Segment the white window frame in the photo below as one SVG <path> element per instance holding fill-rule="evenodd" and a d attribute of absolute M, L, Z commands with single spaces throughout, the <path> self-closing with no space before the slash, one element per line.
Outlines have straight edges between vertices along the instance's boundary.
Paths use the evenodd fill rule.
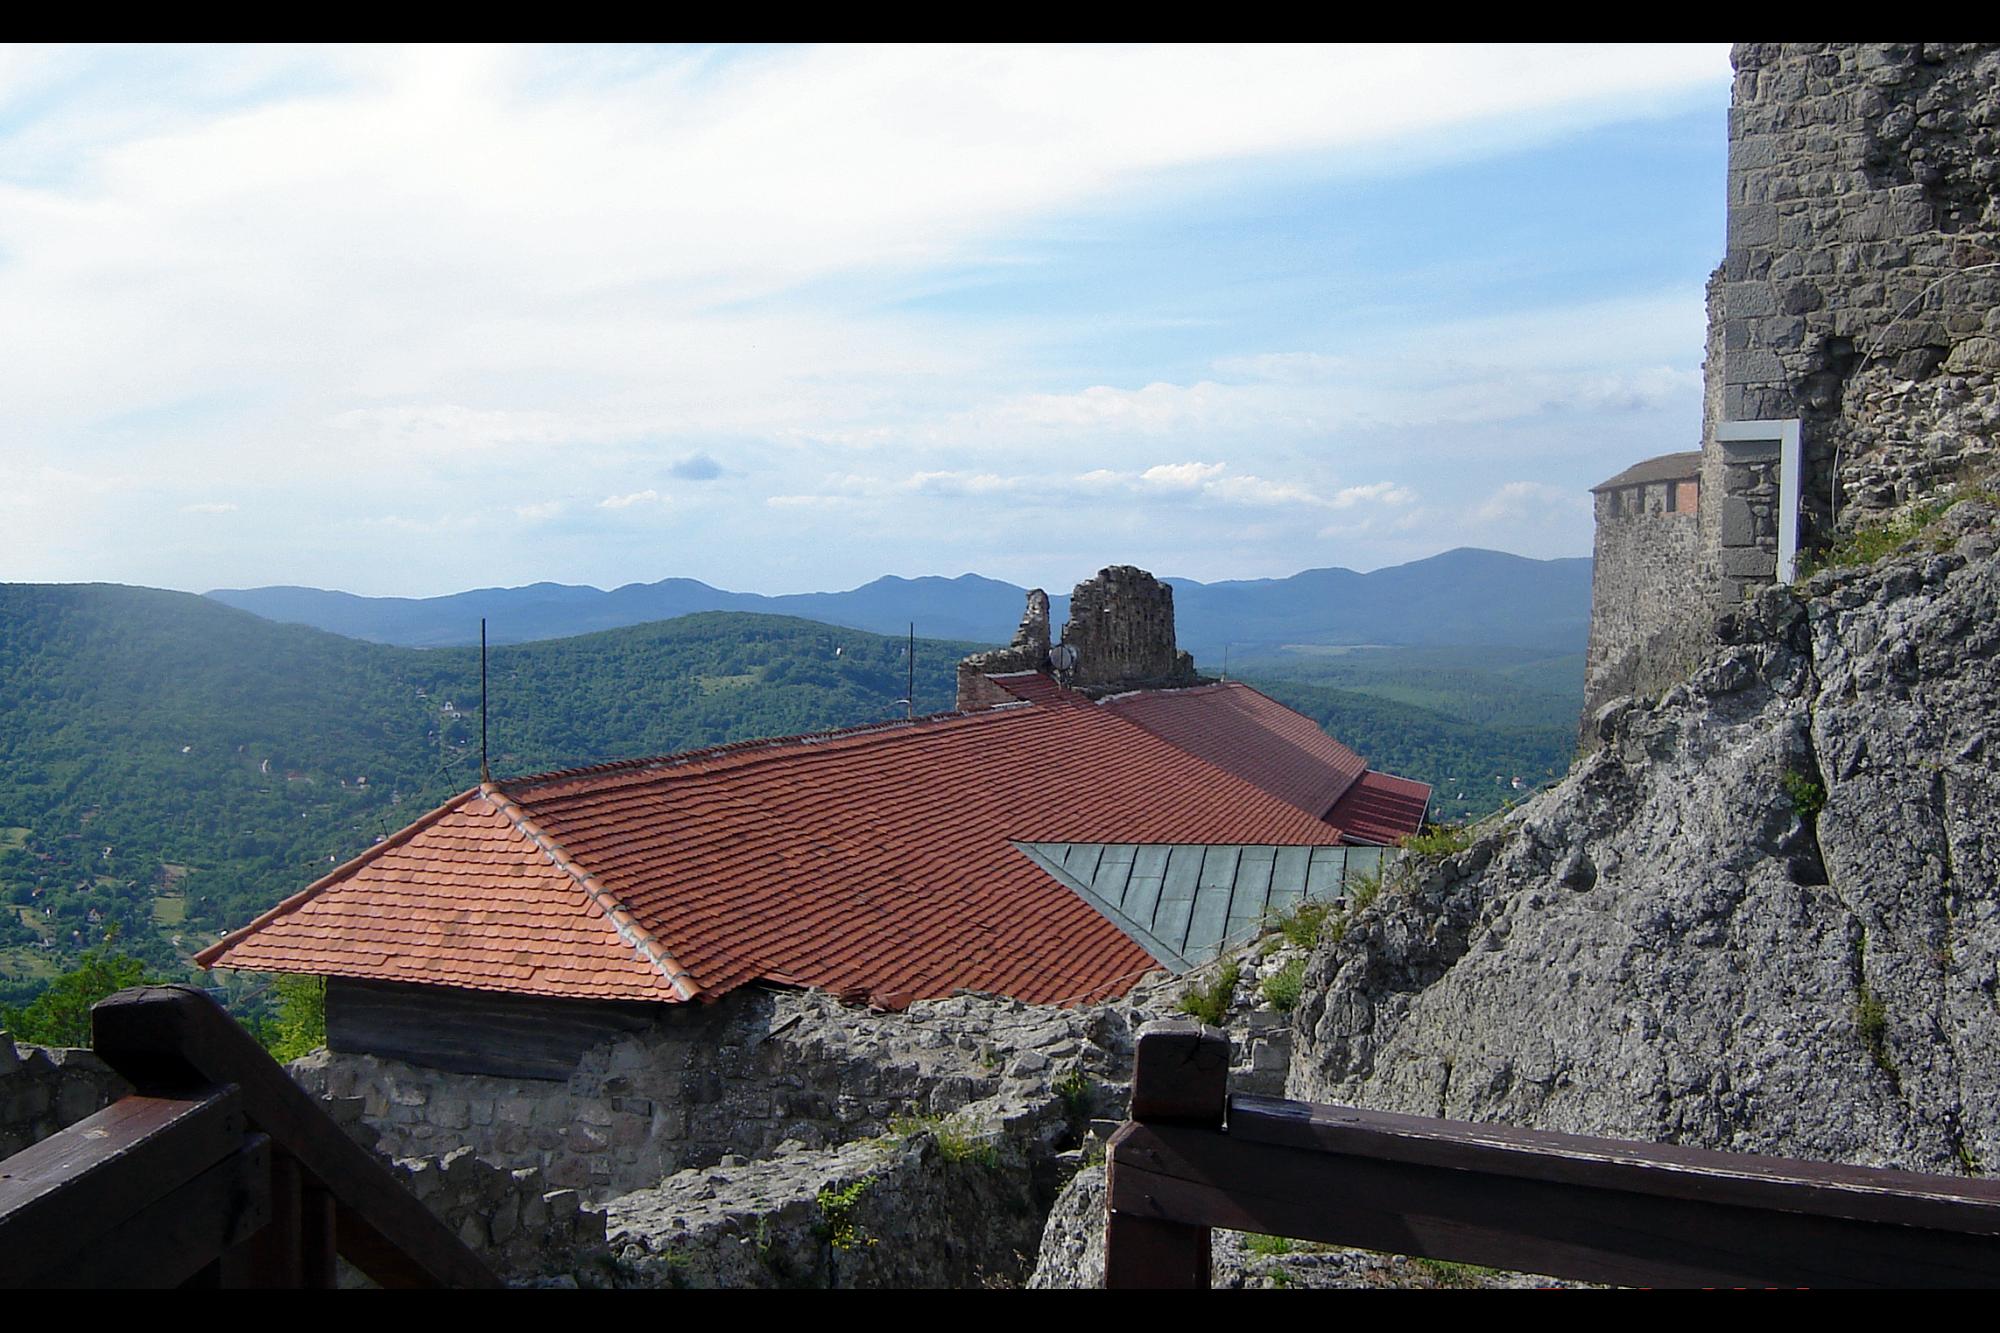
<path fill-rule="evenodd" d="M 1798 548 L 1802 465 L 1801 418 L 1719 422 L 1715 430 L 1715 438 L 1719 444 L 1777 441 L 1780 447 L 1778 542 L 1776 565 L 1777 580 L 1781 585 L 1795 582 Z"/>

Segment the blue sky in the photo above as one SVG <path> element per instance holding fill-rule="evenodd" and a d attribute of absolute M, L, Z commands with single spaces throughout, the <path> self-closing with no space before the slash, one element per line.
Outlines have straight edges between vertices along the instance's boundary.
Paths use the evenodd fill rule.
<path fill-rule="evenodd" d="M 1588 486 L 1639 458 L 1697 443 L 1703 281 L 1721 255 L 1728 67 L 1725 48 L 846 48 L 746 49 L 304 48 L 0 49 L 0 580 L 125 582 L 191 589 L 289 582 L 403 596 L 545 580 L 612 585 L 679 575 L 764 593 L 847 587 L 879 575 L 967 572 L 1061 588 L 1114 561 L 1206 580 L 1392 564 L 1468 543 L 1543 557 L 1589 553 Z"/>

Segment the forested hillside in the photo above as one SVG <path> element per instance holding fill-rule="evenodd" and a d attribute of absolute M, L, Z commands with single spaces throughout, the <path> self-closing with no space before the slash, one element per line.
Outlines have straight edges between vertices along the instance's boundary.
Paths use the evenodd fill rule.
<path fill-rule="evenodd" d="M 397 648 L 276 623 L 191 595 L 110 585 L 0 586 L 0 1002 L 22 1002 L 88 948 L 109 940 L 165 975 L 183 975 L 188 955 L 478 779 L 478 650 Z M 492 770 L 501 776 L 900 716 L 907 672 L 904 640 L 792 618 L 718 611 L 572 638 L 494 648 L 490 660 Z M 1483 812 L 1558 771 L 1567 761 L 1581 664 L 1522 650 L 1318 649 L 1269 654 L 1235 672 L 1311 716 L 1379 767 L 1434 783 L 1441 817 Z M 951 708 L 955 662 L 977 644 L 917 640 L 916 710 Z"/>
<path fill-rule="evenodd" d="M 107 940 L 175 974 L 188 954 L 478 779 L 478 650 L 390 648 L 269 622 L 191 595 L 108 585 L 0 586 L 0 905 L 0 1001 L 25 999 L 86 947 Z M 905 642 L 794 619 L 718 612 L 554 642 L 495 649 L 491 656 L 491 766 L 502 775 L 900 716 L 906 681 Z M 917 709 L 931 712 L 951 706 L 955 663 L 972 645 L 917 641 Z"/>

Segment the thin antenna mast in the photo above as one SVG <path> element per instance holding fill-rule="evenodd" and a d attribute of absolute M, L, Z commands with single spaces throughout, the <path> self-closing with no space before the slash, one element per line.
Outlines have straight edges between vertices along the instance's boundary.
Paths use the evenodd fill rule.
<path fill-rule="evenodd" d="M 906 690 L 907 717 L 914 719 L 914 622 L 910 622 L 907 656 L 908 682 Z"/>
<path fill-rule="evenodd" d="M 491 782 L 488 764 L 487 687 L 487 620 L 482 616 L 481 625 L 481 654 L 480 658 L 481 676 L 481 783 L 485 784 Z"/>

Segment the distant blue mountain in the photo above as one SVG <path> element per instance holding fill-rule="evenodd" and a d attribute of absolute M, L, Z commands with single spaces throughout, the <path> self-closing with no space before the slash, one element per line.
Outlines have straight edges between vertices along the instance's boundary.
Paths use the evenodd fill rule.
<path fill-rule="evenodd" d="M 372 598 L 308 588 L 274 587 L 210 592 L 209 598 L 274 621 L 309 625 L 357 639 L 415 647 L 459 646 L 478 642 L 480 617 L 488 618 L 490 640 L 502 644 L 564 637 L 707 611 L 744 611 L 788 615 L 885 634 L 902 633 L 913 620 L 921 637 L 1004 643 L 1021 617 L 1025 588 L 967 573 L 956 578 L 886 576 L 849 591 L 772 596 L 724 591 L 692 579 L 674 578 L 612 589 L 544 583 L 515 588 L 488 588 L 431 598 Z M 1205 668 L 1218 666 L 1226 646 L 1233 652 L 1295 644 L 1489 645 L 1581 651 L 1588 633 L 1591 563 L 1587 558 L 1538 560 L 1492 551 L 1460 548 L 1430 558 L 1365 574 L 1338 568 L 1308 570 L 1286 578 L 1212 583 L 1172 577 L 1180 641 Z M 1067 614 L 1067 594 L 1052 596 L 1052 615 L 1058 627 Z"/>

